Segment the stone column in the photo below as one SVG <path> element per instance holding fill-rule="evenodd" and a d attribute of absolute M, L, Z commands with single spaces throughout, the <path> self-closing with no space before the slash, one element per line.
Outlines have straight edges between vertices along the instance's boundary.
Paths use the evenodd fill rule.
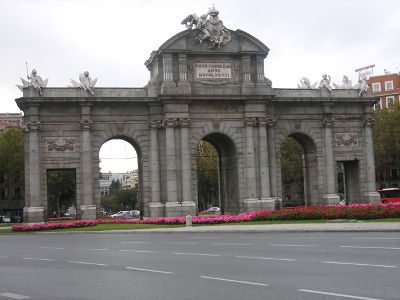
<path fill-rule="evenodd" d="M 161 201 L 161 195 L 160 172 L 159 150 L 158 141 L 158 130 L 161 126 L 161 121 L 157 120 L 149 121 L 150 135 L 150 165 L 151 187 L 151 202 L 149 203 L 150 215 L 152 217 L 160 217 L 164 215 L 164 205 Z"/>
<path fill-rule="evenodd" d="M 257 196 L 256 181 L 255 156 L 254 147 L 255 149 L 254 140 L 254 126 L 256 126 L 256 118 L 244 118 L 245 134 L 245 184 L 246 182 L 245 191 L 245 201 L 246 210 L 251 210 L 258 209 L 259 204 L 259 200 Z"/>
<path fill-rule="evenodd" d="M 96 203 L 94 202 L 93 187 L 93 162 L 92 153 L 91 132 L 91 128 L 93 123 L 90 119 L 90 113 L 91 105 L 85 104 L 81 105 L 82 115 L 82 120 L 80 121 L 81 133 L 81 141 L 80 164 L 81 168 L 80 172 L 81 190 L 81 196 L 79 209 L 80 211 L 80 218 L 84 220 L 87 219 L 97 219 L 96 210 Z"/>
<path fill-rule="evenodd" d="M 29 171 L 25 174 L 26 186 L 26 205 L 24 208 L 24 221 L 28 223 L 40 223 L 46 220 L 41 190 L 42 186 L 41 177 L 41 168 L 40 145 L 40 123 L 38 120 L 34 120 L 27 123 L 27 127 L 26 128 L 28 136 L 28 160 L 24 162 L 29 164 L 24 169 Z M 36 111 L 36 116 L 38 113 L 38 107 L 34 107 L 30 108 Z"/>
<path fill-rule="evenodd" d="M 331 113 L 326 113 L 324 118 L 322 122 L 323 126 L 324 147 L 325 175 L 326 194 L 322 195 L 326 205 L 327 204 L 339 204 L 340 200 L 339 196 L 336 192 L 335 186 L 336 178 L 337 178 L 336 167 L 334 160 L 333 154 L 332 137 L 332 129 L 334 121 L 332 117 Z M 325 109 L 329 109 L 326 106 Z"/>
<path fill-rule="evenodd" d="M 177 200 L 177 170 L 176 155 L 175 132 L 175 127 L 177 127 L 178 123 L 177 119 L 168 118 L 163 120 L 163 126 L 165 127 L 166 139 L 166 153 L 167 175 L 167 201 L 165 205 L 166 216 L 172 216 L 176 215 L 176 209 L 179 204 Z"/>
<path fill-rule="evenodd" d="M 374 121 L 370 113 L 367 113 L 364 120 L 364 166 L 366 177 L 366 191 L 363 195 L 368 203 L 379 203 L 380 199 L 380 196 L 378 192 L 376 192 L 375 169 L 374 156 L 373 144 L 372 129 Z M 366 108 L 368 111 L 369 107 Z"/>
<path fill-rule="evenodd" d="M 275 208 L 275 204 L 273 199 L 271 197 L 270 183 L 269 170 L 269 160 L 267 138 L 268 138 L 266 125 L 267 125 L 267 118 L 258 118 L 259 132 L 258 139 L 259 137 L 259 163 L 260 185 L 260 205 L 261 205 L 260 209 Z"/>
<path fill-rule="evenodd" d="M 192 171 L 191 164 L 192 166 L 191 157 L 190 147 L 189 132 L 190 122 L 191 120 L 187 118 L 184 118 L 179 120 L 180 129 L 181 133 L 181 152 L 182 190 L 182 204 L 181 202 L 182 210 L 181 214 L 185 215 L 189 214 L 192 215 L 196 214 L 196 206 L 192 198 Z"/>

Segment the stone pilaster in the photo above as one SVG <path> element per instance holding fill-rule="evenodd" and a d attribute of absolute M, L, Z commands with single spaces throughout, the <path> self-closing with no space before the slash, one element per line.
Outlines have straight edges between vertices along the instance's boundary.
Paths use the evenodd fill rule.
<path fill-rule="evenodd" d="M 242 60 L 242 79 L 243 83 L 251 83 L 251 59 L 250 55 L 243 55 Z"/>
<path fill-rule="evenodd" d="M 150 134 L 150 165 L 151 187 L 151 202 L 149 203 L 150 215 L 152 217 L 160 217 L 164 215 L 164 205 L 161 201 L 161 194 L 160 171 L 159 153 L 158 136 L 158 130 L 161 126 L 161 121 L 157 120 L 153 120 L 149 122 Z"/>
<path fill-rule="evenodd" d="M 274 128 L 276 124 L 276 120 L 271 118 L 267 118 L 266 120 L 267 132 L 267 144 L 269 160 L 269 172 L 271 197 L 276 198 L 278 198 L 277 185 L 277 181 L 276 179 L 278 175 L 277 173 L 276 162 L 276 153 L 275 134 L 275 130 Z"/>
<path fill-rule="evenodd" d="M 81 202 L 79 208 L 80 213 L 77 215 L 82 219 L 96 219 L 96 204 L 93 195 L 93 165 L 92 152 L 91 129 L 93 123 L 90 118 L 90 114 L 91 104 L 85 104 L 81 106 L 81 110 L 82 118 L 80 122 L 81 132 L 81 141 L 80 164 L 81 168 L 80 172 L 81 184 Z"/>
<path fill-rule="evenodd" d="M 364 195 L 365 198 L 368 203 L 379 203 L 380 197 L 379 193 L 376 192 L 375 169 L 374 155 L 373 144 L 372 129 L 374 122 L 373 118 L 370 114 L 366 114 L 364 121 L 364 133 L 364 157 L 365 161 L 364 166 L 366 177 L 366 191 Z"/>
<path fill-rule="evenodd" d="M 163 81 L 161 87 L 161 92 L 164 94 L 176 93 L 177 92 L 175 83 L 173 81 L 173 63 L 172 54 L 168 53 L 164 53 L 162 57 L 163 67 Z"/>
<path fill-rule="evenodd" d="M 40 129 L 41 123 L 37 120 L 28 121 L 26 128 L 29 140 L 28 158 L 29 160 L 26 170 L 30 170 L 25 174 L 27 189 L 26 198 L 26 205 L 24 208 L 24 221 L 28 223 L 39 223 L 44 222 L 46 219 L 41 190 L 41 168 L 40 145 Z M 38 107 L 34 107 L 35 112 L 36 118 L 38 114 Z"/>
<path fill-rule="evenodd" d="M 257 71 L 256 80 L 258 84 L 261 83 L 265 83 L 264 65 L 264 57 L 259 55 L 259 56 L 256 57 L 256 69 Z"/>
<path fill-rule="evenodd" d="M 179 54 L 178 58 L 179 70 L 178 94 L 190 94 L 191 92 L 191 88 L 190 84 L 188 80 L 188 72 L 187 59 L 187 55 L 185 54 Z"/>
<path fill-rule="evenodd" d="M 336 168 L 333 155 L 333 149 L 332 142 L 333 144 L 332 135 L 332 129 L 334 121 L 330 112 L 330 107 L 325 107 L 326 112 L 325 117 L 322 121 L 323 129 L 324 144 L 324 148 L 325 176 L 326 193 L 323 196 L 325 203 L 330 204 L 337 204 L 340 202 L 340 198 L 336 192 L 335 188 L 336 176 Z"/>

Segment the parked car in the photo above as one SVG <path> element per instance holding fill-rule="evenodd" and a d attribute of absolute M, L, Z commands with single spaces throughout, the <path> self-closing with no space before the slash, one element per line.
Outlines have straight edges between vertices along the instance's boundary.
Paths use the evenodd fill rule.
<path fill-rule="evenodd" d="M 140 216 L 140 211 L 138 210 L 131 210 L 130 213 L 132 216 Z"/>
<path fill-rule="evenodd" d="M 134 216 L 134 212 L 133 214 L 132 211 L 119 211 L 118 213 L 114 214 L 113 214 L 109 217 L 129 218 L 133 216 Z"/>
<path fill-rule="evenodd" d="M 387 188 L 383 189 L 377 191 L 379 192 L 381 199 L 381 203 L 386 204 L 384 203 L 389 203 L 400 202 L 400 188 Z"/>

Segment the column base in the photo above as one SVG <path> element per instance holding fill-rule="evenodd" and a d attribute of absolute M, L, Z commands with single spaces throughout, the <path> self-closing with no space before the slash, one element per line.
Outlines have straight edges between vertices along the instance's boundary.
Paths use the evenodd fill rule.
<path fill-rule="evenodd" d="M 45 217 L 45 211 L 44 207 L 24 207 L 23 210 L 23 219 L 24 223 L 44 223 L 46 218 Z"/>
<path fill-rule="evenodd" d="M 80 219 L 83 220 L 96 220 L 97 218 L 97 213 L 96 205 L 80 205 Z"/>
<path fill-rule="evenodd" d="M 322 197 L 325 205 L 339 205 L 340 203 L 340 196 L 336 194 L 326 194 Z"/>
<path fill-rule="evenodd" d="M 189 82 L 187 81 L 179 81 L 178 84 L 178 94 L 187 95 L 191 94 L 191 86 Z"/>
<path fill-rule="evenodd" d="M 197 211 L 196 205 L 195 202 L 191 201 L 186 201 L 182 202 L 166 202 L 165 205 L 165 215 L 168 217 L 180 216 L 193 215 L 191 216 L 196 215 Z"/>
<path fill-rule="evenodd" d="M 367 203 L 372 204 L 376 204 L 380 203 L 380 194 L 377 192 L 367 192 L 364 194 L 364 198 L 366 202 Z"/>
<path fill-rule="evenodd" d="M 150 217 L 155 218 L 159 217 L 163 217 L 164 215 L 164 204 L 160 202 L 156 202 L 154 203 L 149 203 Z"/>
<path fill-rule="evenodd" d="M 259 198 L 261 199 L 255 198 L 247 198 L 249 199 L 244 199 L 245 209 L 245 211 L 256 211 L 274 209 L 276 208 L 276 199 L 274 198 Z"/>

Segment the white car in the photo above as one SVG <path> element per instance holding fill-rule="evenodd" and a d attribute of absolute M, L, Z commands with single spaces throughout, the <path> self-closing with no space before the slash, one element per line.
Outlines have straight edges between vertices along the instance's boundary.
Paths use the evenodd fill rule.
<path fill-rule="evenodd" d="M 114 214 L 113 214 L 109 217 L 130 217 L 132 216 L 130 212 L 131 211 L 119 211 L 118 213 Z"/>

